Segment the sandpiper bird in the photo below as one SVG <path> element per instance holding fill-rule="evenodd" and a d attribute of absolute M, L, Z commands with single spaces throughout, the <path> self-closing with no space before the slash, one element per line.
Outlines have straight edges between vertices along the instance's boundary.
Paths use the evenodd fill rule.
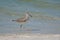
<path fill-rule="evenodd" d="M 15 19 L 17 20 L 11 20 L 14 21 L 21 23 L 20 28 L 22 28 L 22 25 L 24 24 L 21 24 L 29 20 L 29 17 L 32 17 L 31 13 L 30 15 L 29 12 L 26 12 L 25 16 L 21 18 Z"/>

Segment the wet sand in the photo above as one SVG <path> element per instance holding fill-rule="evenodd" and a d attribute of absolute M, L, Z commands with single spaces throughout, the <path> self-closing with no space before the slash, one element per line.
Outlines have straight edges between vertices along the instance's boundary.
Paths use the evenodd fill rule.
<path fill-rule="evenodd" d="M 7 34 L 5 35 L 0 35 L 0 40 L 60 40 L 60 34 Z"/>

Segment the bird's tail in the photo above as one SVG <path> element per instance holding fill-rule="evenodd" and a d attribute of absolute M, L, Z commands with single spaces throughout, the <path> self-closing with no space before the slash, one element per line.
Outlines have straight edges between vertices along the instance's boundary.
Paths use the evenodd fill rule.
<path fill-rule="evenodd" d="M 11 21 L 15 21 L 17 20 L 13 20 Z"/>

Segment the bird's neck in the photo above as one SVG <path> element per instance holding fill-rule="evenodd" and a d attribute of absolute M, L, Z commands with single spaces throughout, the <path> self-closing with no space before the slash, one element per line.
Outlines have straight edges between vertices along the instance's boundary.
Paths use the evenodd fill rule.
<path fill-rule="evenodd" d="M 25 19 L 29 19 L 29 15 L 27 13 L 25 16 Z"/>

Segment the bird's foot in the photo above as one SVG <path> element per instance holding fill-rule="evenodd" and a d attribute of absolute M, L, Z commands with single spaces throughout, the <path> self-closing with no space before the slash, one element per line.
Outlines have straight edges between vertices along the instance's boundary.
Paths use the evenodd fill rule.
<path fill-rule="evenodd" d="M 20 25 L 20 28 L 22 28 L 22 25 Z"/>

